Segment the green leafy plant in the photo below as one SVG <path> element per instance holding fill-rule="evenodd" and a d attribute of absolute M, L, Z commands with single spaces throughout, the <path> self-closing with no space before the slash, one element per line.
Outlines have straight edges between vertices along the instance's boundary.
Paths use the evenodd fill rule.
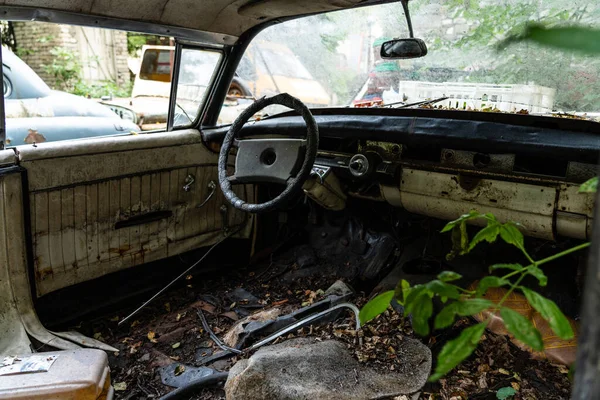
<path fill-rule="evenodd" d="M 597 192 L 598 182 L 598 177 L 595 177 L 590 179 L 584 183 L 580 186 L 579 191 L 581 193 L 595 193 Z"/>
<path fill-rule="evenodd" d="M 492 265 L 489 269 L 490 274 L 481 279 L 474 290 L 468 290 L 453 284 L 462 277 L 454 271 L 445 271 L 439 274 L 436 279 L 425 284 L 411 285 L 405 280 L 400 281 L 395 290 L 380 294 L 365 305 L 359 314 L 361 322 L 365 323 L 385 311 L 393 298 L 403 306 L 405 315 L 412 315 L 413 331 L 423 337 L 430 333 L 430 320 L 434 312 L 433 301 L 437 296 L 444 306 L 433 320 L 434 329 L 442 329 L 450 327 L 457 317 L 466 317 L 476 315 L 486 310 L 500 314 L 508 331 L 517 339 L 536 351 L 544 350 L 540 332 L 535 328 L 531 321 L 516 311 L 504 306 L 506 300 L 514 290 L 521 291 L 529 303 L 548 323 L 553 332 L 562 339 L 571 339 L 574 334 L 568 320 L 554 302 L 521 283 L 528 276 L 535 278 L 540 287 L 547 286 L 548 280 L 540 266 L 564 256 L 588 247 L 590 243 L 584 243 L 541 260 L 534 260 L 526 250 L 520 224 L 510 221 L 502 224 L 492 213 L 483 214 L 476 211 L 472 211 L 445 225 L 441 232 L 450 232 L 452 236 L 452 250 L 446 258 L 451 258 L 469 253 L 479 244 L 483 242 L 493 243 L 500 239 L 510 245 L 514 246 L 522 252 L 529 264 L 525 266 L 517 263 Z M 476 348 L 490 320 L 489 318 L 477 324 L 464 329 L 457 338 L 447 342 L 439 354 L 436 369 L 430 380 L 435 381 L 450 371 L 471 354 Z M 499 302 L 493 302 L 483 297 L 489 288 L 507 287 L 506 293 Z M 487 225 L 469 239 L 466 223 L 478 219 L 484 219 Z M 491 273 L 503 273 L 500 277 Z"/>
<path fill-rule="evenodd" d="M 131 96 L 131 92 L 134 84 L 130 82 L 120 86 L 113 81 L 103 81 L 90 84 L 82 80 L 77 80 L 74 85 L 71 93 L 85 97 L 96 98 L 101 98 L 104 96 L 108 96 L 120 98 L 127 98 Z"/>
<path fill-rule="evenodd" d="M 48 74 L 54 76 L 60 89 L 65 90 L 72 90 L 75 84 L 78 80 L 82 70 L 82 65 L 78 53 L 69 49 L 62 47 L 55 47 L 50 50 L 50 53 L 54 56 L 51 64 L 47 65 L 43 64 L 42 66 Z"/>

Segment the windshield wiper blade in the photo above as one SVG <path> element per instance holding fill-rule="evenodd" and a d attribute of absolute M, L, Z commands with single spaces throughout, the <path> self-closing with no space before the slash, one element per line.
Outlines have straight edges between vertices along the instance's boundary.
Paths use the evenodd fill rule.
<path fill-rule="evenodd" d="M 429 100 L 407 104 L 395 108 L 408 108 L 416 106 L 426 105 L 433 104 L 447 99 L 450 97 L 442 97 L 438 98 Z"/>

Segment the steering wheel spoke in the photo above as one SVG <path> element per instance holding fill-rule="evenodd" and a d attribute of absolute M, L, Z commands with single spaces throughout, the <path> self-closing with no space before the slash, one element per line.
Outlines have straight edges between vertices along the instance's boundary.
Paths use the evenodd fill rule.
<path fill-rule="evenodd" d="M 317 153 L 319 137 L 317 124 L 309 110 L 301 101 L 286 93 L 271 97 L 259 99 L 238 116 L 225 136 L 220 152 L 218 165 L 219 171 L 219 182 L 226 199 L 236 208 L 250 212 L 264 212 L 272 210 L 298 192 L 309 175 Z M 280 104 L 291 108 L 301 114 L 307 125 L 306 139 L 289 138 L 255 139 L 237 139 L 237 136 L 250 117 L 265 107 L 273 104 Z M 241 183 L 276 183 L 285 185 L 284 190 L 274 199 L 264 203 L 252 204 L 239 199 L 231 189 L 232 185 Z M 227 159 L 232 146 L 238 147 L 235 163 L 235 173 L 231 176 L 227 176 Z"/>

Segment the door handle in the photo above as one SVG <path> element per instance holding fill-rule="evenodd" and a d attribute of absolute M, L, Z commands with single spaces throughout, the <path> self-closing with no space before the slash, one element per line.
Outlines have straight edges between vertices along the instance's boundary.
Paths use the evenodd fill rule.
<path fill-rule="evenodd" d="M 188 193 L 191 189 L 192 184 L 195 182 L 195 179 L 193 175 L 189 174 L 188 174 L 184 182 L 183 190 Z"/>
<path fill-rule="evenodd" d="M 196 206 L 196 208 L 200 208 L 204 206 L 212 197 L 214 194 L 216 190 L 217 186 L 215 182 L 211 180 L 208 184 L 207 186 L 210 191 L 208 195 L 202 203 Z"/>

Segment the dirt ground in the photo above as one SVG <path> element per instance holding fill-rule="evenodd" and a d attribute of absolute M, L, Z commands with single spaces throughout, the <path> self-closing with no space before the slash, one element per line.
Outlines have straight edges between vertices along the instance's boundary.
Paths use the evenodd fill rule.
<path fill-rule="evenodd" d="M 202 310 L 215 334 L 222 339 L 231 326 L 244 315 L 275 307 L 285 314 L 318 301 L 337 277 L 306 278 L 287 285 L 280 279 L 283 273 L 296 266 L 273 257 L 268 261 L 251 268 L 209 279 L 188 277 L 181 285 L 158 298 L 123 327 L 118 327 L 116 323 L 132 309 L 87 322 L 77 328 L 81 331 L 120 349 L 118 353 L 108 355 L 117 399 L 133 399 L 158 398 L 172 389 L 162 383 L 158 369 L 172 363 L 190 367 L 202 365 L 207 358 L 221 351 L 203 329 L 196 309 Z M 548 400 L 569 398 L 571 384 L 567 367 L 535 360 L 512 344 L 508 338 L 487 332 L 476 352 L 465 362 L 438 382 L 425 384 L 419 399 L 496 399 L 498 389 L 512 387 L 517 392 L 512 399 L 531 399 Z M 354 328 L 354 314 L 344 310 L 335 322 L 323 325 L 315 324 L 278 339 L 275 343 L 297 336 L 312 336 L 343 341 L 359 361 L 379 370 L 402 372 L 404 367 L 402 357 L 395 351 L 404 337 L 414 337 L 409 320 L 391 309 L 356 332 Z M 464 318 L 448 330 L 434 332 L 432 336 L 420 339 L 431 348 L 435 358 L 445 342 L 456 336 L 462 327 L 473 322 Z M 240 286 L 256 297 L 257 300 L 233 302 L 227 295 Z M 199 399 L 225 399 L 224 391 L 219 388 L 205 389 L 192 398 Z M 217 370 L 228 370 L 238 359 L 230 358 L 217 360 L 206 365 Z M 351 301 L 360 307 L 368 300 L 360 291 Z"/>

